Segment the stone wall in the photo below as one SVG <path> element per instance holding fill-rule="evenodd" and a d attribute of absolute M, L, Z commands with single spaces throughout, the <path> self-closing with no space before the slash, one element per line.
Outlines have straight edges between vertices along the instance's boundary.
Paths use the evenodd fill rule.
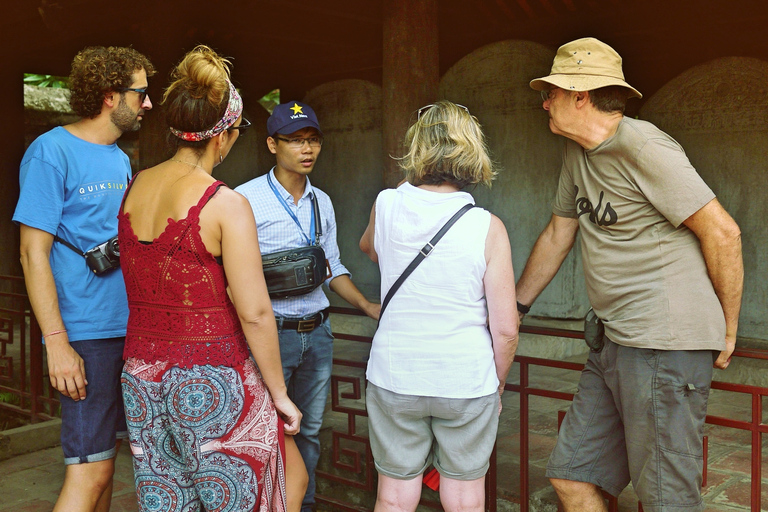
<path fill-rule="evenodd" d="M 316 111 L 325 139 L 321 154 L 311 176 L 312 183 L 328 194 L 333 201 L 337 222 L 339 247 L 344 265 L 349 269 L 356 284 L 371 299 L 379 296 L 379 281 L 378 266 L 359 250 L 359 241 L 366 227 L 375 198 L 383 183 L 381 99 L 382 95 L 380 86 L 361 80 L 341 80 L 314 88 L 302 99 Z"/>
<path fill-rule="evenodd" d="M 740 225 L 743 235 L 746 282 L 739 336 L 768 341 L 768 322 L 762 313 L 768 308 L 768 260 L 762 256 L 768 242 L 765 224 L 767 203 L 762 197 L 768 178 L 765 149 L 768 145 L 768 99 L 764 84 L 768 82 L 768 63 L 755 59 L 729 57 L 689 70 L 673 80 L 645 103 L 639 115 L 670 133 L 683 145 L 691 161 Z M 539 95 L 527 86 L 531 78 L 547 75 L 555 49 L 525 41 L 505 41 L 479 48 L 454 65 L 441 79 L 440 97 L 465 105 L 484 127 L 493 156 L 499 166 L 499 175 L 491 190 L 480 187 L 472 192 L 479 203 L 503 219 L 510 236 L 516 276 L 520 274 L 537 236 L 549 220 L 559 172 L 563 139 L 550 133 Z M 377 85 L 359 81 L 340 81 L 319 86 L 304 99 L 316 109 L 327 140 L 311 181 L 331 194 L 336 210 L 343 259 L 353 272 L 356 281 L 370 297 L 377 297 L 378 271 L 356 247 L 367 221 L 370 205 L 383 184 L 380 144 L 380 95 Z M 582 318 L 588 307 L 578 242 L 554 280 L 533 307 L 532 314 L 552 318 Z"/>
<path fill-rule="evenodd" d="M 488 209 L 503 221 L 509 233 L 516 279 L 520 276 L 534 242 L 551 217 L 551 204 L 555 194 L 560 169 L 563 140 L 549 132 L 546 113 L 541 107 L 541 96 L 528 86 L 531 78 L 548 74 L 553 55 L 551 50 L 537 43 L 510 40 L 488 45 L 473 52 L 454 65 L 441 79 L 440 92 L 441 97 L 466 106 L 482 125 L 493 156 L 499 167 L 499 174 L 491 189 L 479 186 L 473 193 L 478 203 Z M 588 307 L 579 251 L 572 251 L 565 261 L 559 273 L 533 306 L 531 314 L 567 318 L 583 317 Z"/>
<path fill-rule="evenodd" d="M 765 199 L 768 188 L 768 97 L 766 87 L 768 80 L 768 62 L 756 59 L 733 57 L 712 61 L 686 71 L 668 83 L 646 102 L 640 112 L 640 117 L 653 123 L 676 139 L 684 148 L 694 166 L 741 228 L 745 271 L 745 285 L 738 335 L 753 338 L 768 339 L 768 322 L 764 314 L 768 309 L 768 259 L 764 256 L 768 245 L 768 203 Z"/>

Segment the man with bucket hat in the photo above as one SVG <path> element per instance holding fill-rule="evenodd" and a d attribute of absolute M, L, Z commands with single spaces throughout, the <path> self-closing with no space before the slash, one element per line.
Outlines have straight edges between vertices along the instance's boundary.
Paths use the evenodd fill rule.
<path fill-rule="evenodd" d="M 329 196 L 311 184 L 308 177 L 312 171 L 322 148 L 323 136 L 316 114 L 311 107 L 301 102 L 292 101 L 276 106 L 267 122 L 267 147 L 276 156 L 276 164 L 268 173 L 235 188 L 250 201 L 257 224 L 260 250 L 263 255 L 319 243 L 325 253 L 330 274 L 326 281 L 331 290 L 372 318 L 378 319 L 380 305 L 369 302 L 351 281 L 349 271 L 342 265 L 336 235 L 335 213 Z M 320 286 L 302 295 L 271 299 L 277 322 L 282 363 L 289 396 L 303 414 L 300 431 L 295 440 L 307 469 L 309 481 L 302 505 L 302 512 L 313 510 L 315 488 L 315 470 L 320 454 L 319 433 L 330 385 L 333 351 L 333 340 L 329 319 L 329 302 Z M 315 222 L 320 223 L 321 230 L 315 231 Z"/>
<path fill-rule="evenodd" d="M 727 368 L 735 345 L 743 282 L 740 230 L 692 166 L 679 144 L 652 124 L 623 116 L 626 99 L 642 95 L 624 80 L 621 57 L 611 47 L 593 38 L 582 38 L 559 47 L 550 75 L 531 81 L 530 87 L 541 92 L 551 131 L 566 138 L 560 177 L 551 220 L 536 242 L 516 289 L 521 318 L 556 274 L 580 230 L 584 272 L 591 307 L 584 334 L 591 349 L 574 400 L 562 424 L 557 444 L 547 464 L 547 474 L 567 511 L 607 511 L 600 489 L 616 497 L 631 480 L 645 511 L 701 511 L 702 434 L 713 367 Z"/>

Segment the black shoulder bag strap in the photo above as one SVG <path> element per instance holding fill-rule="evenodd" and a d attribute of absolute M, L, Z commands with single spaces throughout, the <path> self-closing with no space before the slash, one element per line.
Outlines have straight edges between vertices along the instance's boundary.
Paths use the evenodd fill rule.
<path fill-rule="evenodd" d="M 407 278 L 431 252 L 438 242 L 455 223 L 461 217 L 468 211 L 474 207 L 472 203 L 468 203 L 452 216 L 446 223 L 420 251 L 389 290 L 381 306 L 379 318 L 379 322 L 388 304 L 395 293 Z"/>
<path fill-rule="evenodd" d="M 319 205 L 319 201 L 316 194 L 313 189 L 311 199 L 315 216 L 315 245 L 319 245 L 319 239 L 322 234 L 322 227 L 320 213 Z"/>
<path fill-rule="evenodd" d="M 72 244 L 69 242 L 61 238 L 56 235 L 54 235 L 54 240 L 60 243 L 61 243 L 75 252 L 79 255 L 85 257 L 85 253 L 81 251 Z"/>

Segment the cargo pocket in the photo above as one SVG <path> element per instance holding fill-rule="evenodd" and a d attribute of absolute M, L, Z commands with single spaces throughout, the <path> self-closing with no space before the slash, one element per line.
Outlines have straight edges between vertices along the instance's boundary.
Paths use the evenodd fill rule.
<path fill-rule="evenodd" d="M 665 504 L 694 505 L 700 502 L 701 475 L 703 468 L 703 429 L 710 387 L 709 382 L 687 382 L 676 379 L 667 379 L 658 377 L 654 386 L 654 405 L 656 421 L 659 464 L 656 482 L 657 502 Z"/>

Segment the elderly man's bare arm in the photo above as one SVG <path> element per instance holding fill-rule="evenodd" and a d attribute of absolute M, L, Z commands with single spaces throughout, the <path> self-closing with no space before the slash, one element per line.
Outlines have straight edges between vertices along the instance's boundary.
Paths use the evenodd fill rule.
<path fill-rule="evenodd" d="M 551 219 L 536 241 L 516 288 L 517 299 L 520 303 L 530 306 L 553 279 L 573 245 L 579 228 L 578 219 L 563 217 L 553 214 Z M 520 313 L 520 319 L 524 316 Z"/>
<path fill-rule="evenodd" d="M 729 365 L 731 355 L 735 348 L 738 323 L 743 287 L 744 272 L 742 256 L 741 233 L 737 224 L 715 198 L 683 222 L 685 225 L 694 232 L 699 239 L 709 276 L 722 306 L 726 324 L 726 348 L 714 363 L 715 367 L 724 369 Z"/>

